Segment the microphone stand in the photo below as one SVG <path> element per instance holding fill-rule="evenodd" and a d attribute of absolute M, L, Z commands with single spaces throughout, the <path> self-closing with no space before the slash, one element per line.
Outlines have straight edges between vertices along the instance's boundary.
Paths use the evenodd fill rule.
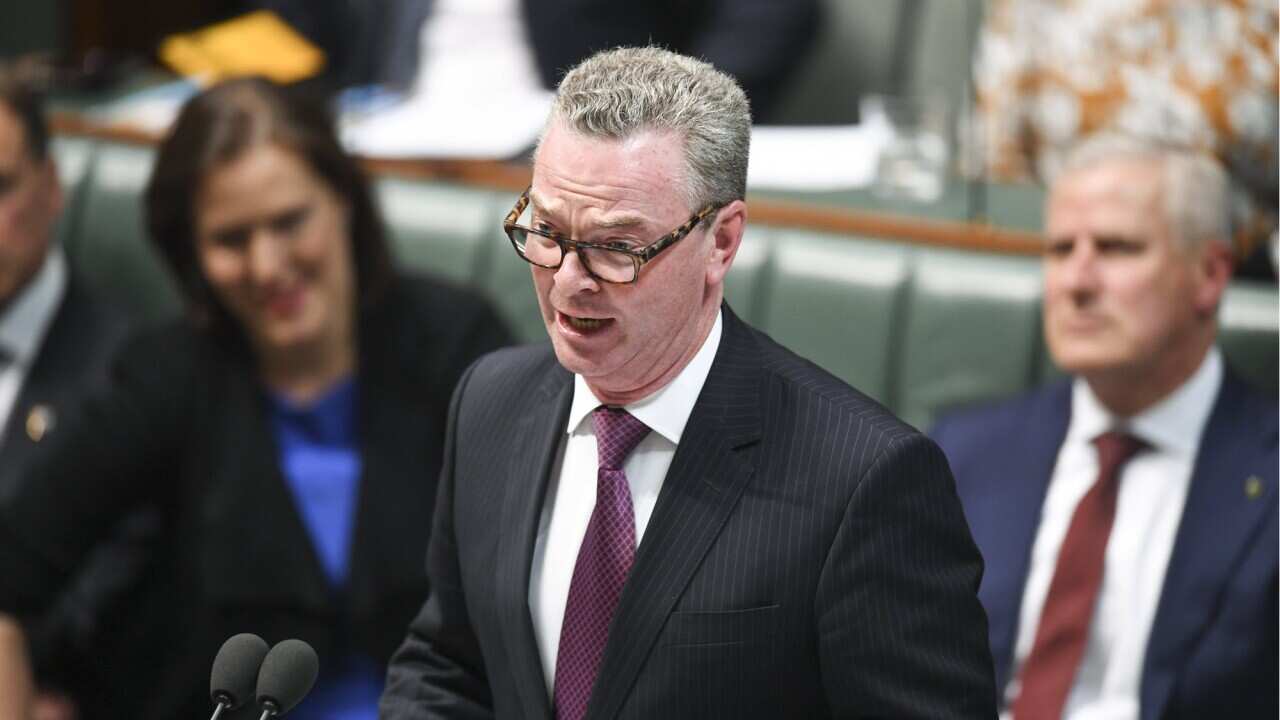
<path fill-rule="evenodd" d="M 231 707 L 224 701 L 220 700 L 217 705 L 210 720 L 218 720 L 225 710 L 227 710 Z"/>
<path fill-rule="evenodd" d="M 273 700 L 262 700 L 263 713 L 260 718 L 260 720 L 268 720 L 279 715 L 280 713 L 279 707 Z"/>

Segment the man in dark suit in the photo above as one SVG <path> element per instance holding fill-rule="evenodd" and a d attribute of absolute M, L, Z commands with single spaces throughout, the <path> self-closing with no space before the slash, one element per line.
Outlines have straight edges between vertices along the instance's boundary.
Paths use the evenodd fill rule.
<path fill-rule="evenodd" d="M 734 81 L 705 63 L 654 48 L 605 51 L 567 74 L 535 160 L 532 183 L 504 223 L 517 253 L 528 262 L 551 343 L 489 354 L 464 375 L 452 402 L 439 497 L 427 562 L 432 591 L 390 668 L 381 710 L 383 718 L 655 718 L 992 717 L 995 699 L 983 614 L 975 594 L 982 570 L 942 455 L 932 443 L 864 396 L 740 321 L 723 301 L 723 282 L 739 247 L 748 214 L 744 198 L 750 124 L 745 96 Z"/>
<path fill-rule="evenodd" d="M 63 197 L 54 163 L 50 155 L 47 128 L 39 95 L 10 69 L 0 68 L 0 499 L 14 492 L 32 455 L 58 427 L 59 414 L 85 382 L 105 370 L 106 362 L 125 331 L 124 317 L 92 299 L 70 271 L 62 251 L 52 240 Z M 91 618 L 80 594 L 69 593 L 43 629 L 44 636 L 32 639 L 38 650 L 51 653 L 77 640 L 72 636 L 88 632 Z M 41 701 L 46 711 L 65 705 L 53 694 L 46 694 Z M 103 575 L 87 582 L 111 584 L 113 579 Z M 70 680 L 66 676 L 54 679 L 55 684 Z"/>
<path fill-rule="evenodd" d="M 1215 344 L 1217 306 L 1231 274 L 1226 180 L 1220 166 L 1205 156 L 1120 137 L 1101 137 L 1077 149 L 1050 191 L 1046 216 L 1044 330 L 1055 363 L 1074 376 L 1008 402 L 946 417 L 932 434 L 948 455 L 971 528 L 988 564 L 980 595 L 990 618 L 990 641 L 1006 714 L 1020 718 L 1275 718 L 1277 714 L 1277 402 L 1248 388 L 1225 364 Z"/>

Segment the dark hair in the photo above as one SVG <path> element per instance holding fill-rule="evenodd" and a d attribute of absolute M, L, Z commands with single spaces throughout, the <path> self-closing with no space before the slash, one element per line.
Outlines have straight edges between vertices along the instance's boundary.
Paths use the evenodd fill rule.
<path fill-rule="evenodd" d="M 173 273 L 194 323 L 218 332 L 236 332 L 238 326 L 213 293 L 201 269 L 195 246 L 195 200 L 208 174 L 257 146 L 273 144 L 297 154 L 335 194 L 349 203 L 351 214 L 351 254 L 354 262 L 357 303 L 368 306 L 385 290 L 391 275 L 391 262 L 383 225 L 366 178 L 358 163 L 339 146 L 327 108 L 316 100 L 263 79 L 251 78 L 223 82 L 193 97 L 182 108 L 169 135 L 161 145 L 145 194 L 147 227 L 152 242 Z"/>
<path fill-rule="evenodd" d="M 13 68 L 0 66 L 0 103 L 16 116 L 24 132 L 26 150 L 33 159 L 42 162 L 48 157 L 49 147 L 49 133 L 44 110 L 43 95 L 32 83 L 28 82 Z"/>

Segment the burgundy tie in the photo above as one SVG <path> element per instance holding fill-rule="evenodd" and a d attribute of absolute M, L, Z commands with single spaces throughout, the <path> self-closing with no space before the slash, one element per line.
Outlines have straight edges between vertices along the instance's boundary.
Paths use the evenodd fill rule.
<path fill-rule="evenodd" d="M 554 682 L 554 707 L 556 720 L 578 720 L 585 715 L 608 636 L 609 626 L 634 557 L 636 540 L 632 499 L 628 482 L 622 466 L 626 458 L 649 431 L 648 427 L 621 408 L 602 407 L 594 410 L 592 418 L 598 447 L 597 499 L 579 550 L 569 590 L 560 636 Z"/>
<path fill-rule="evenodd" d="M 1097 481 L 1077 505 L 1059 553 L 1056 567 L 1042 611 L 1033 646 L 1021 672 L 1021 687 L 1013 706 L 1013 715 L 1018 720 L 1056 719 L 1061 717 L 1088 640 L 1089 629 L 1103 577 L 1106 547 L 1114 521 L 1121 468 L 1145 443 L 1123 432 L 1111 431 L 1094 438 L 1098 454 L 1099 470 Z"/>

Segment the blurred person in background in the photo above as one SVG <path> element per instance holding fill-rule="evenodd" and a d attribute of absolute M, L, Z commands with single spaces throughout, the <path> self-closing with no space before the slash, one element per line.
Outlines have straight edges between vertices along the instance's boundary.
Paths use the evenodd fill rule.
<path fill-rule="evenodd" d="M 1090 139 L 1067 156 L 1046 202 L 1043 328 L 1054 362 L 1073 376 L 1016 399 L 942 418 L 932 433 L 950 459 L 969 524 L 987 562 L 980 593 L 989 617 L 990 639 L 1005 718 L 1276 718 L 1279 689 L 1277 678 L 1277 402 L 1240 381 L 1215 345 L 1218 305 L 1232 275 L 1227 180 L 1222 167 L 1208 155 L 1108 134 Z"/>
<path fill-rule="evenodd" d="M 41 96 L 13 67 L 0 67 L 0 498 L 17 493 L 27 464 L 41 444 L 52 440 L 64 411 L 87 385 L 105 375 L 107 359 L 125 335 L 125 315 L 91 295 L 69 264 L 61 247 L 53 237 L 64 198 L 49 143 L 49 135 Z M 110 593 L 114 575 L 127 574 L 136 521 L 123 523 L 118 530 L 119 541 L 81 573 L 73 589 L 65 594 L 33 633 L 32 642 L 42 668 L 41 717 L 58 717 L 54 710 L 66 704 L 61 696 L 74 685 L 76 669 L 68 664 L 69 652 L 83 645 L 92 633 L 93 607 L 103 593 Z"/>
<path fill-rule="evenodd" d="M 1280 13 L 1274 0 L 1088 0 L 989 0 L 974 66 L 977 109 L 973 128 L 982 158 L 978 172 L 994 180 L 1052 180 L 1070 147 L 1082 138 L 1105 129 L 1190 146 L 1215 154 L 1227 167 L 1234 184 L 1233 213 L 1236 217 L 1236 246 L 1248 275 L 1274 276 L 1263 245 L 1274 241 L 1277 209 L 1278 135 L 1277 108 Z"/>
<path fill-rule="evenodd" d="M 159 508 L 158 543 L 126 606 L 101 621 L 111 629 L 95 644 L 102 695 L 83 699 L 82 709 L 91 717 L 170 718 L 207 715 L 209 667 L 221 643 L 233 633 L 254 632 L 273 642 L 296 636 L 314 645 L 323 663 L 318 685 L 293 718 L 374 718 L 386 663 L 427 587 L 422 564 L 440 465 L 446 409 L 455 381 L 475 358 L 508 342 L 507 331 L 489 306 L 466 291 L 395 273 L 373 198 L 360 168 L 338 146 L 324 108 L 258 79 L 219 84 L 189 101 L 161 147 L 145 197 L 150 237 L 175 276 L 186 302 L 186 317 L 129 339 L 113 361 L 108 384 L 69 416 L 16 492 L 0 505 L 0 715 L 20 718 L 32 686 L 23 630 L 46 607 L 117 517 L 141 505 Z"/>
<path fill-rule="evenodd" d="M 338 87 L 376 83 L 436 92 L 431 85 L 461 83 L 474 92 L 484 92 L 490 83 L 505 83 L 530 89 L 553 90 L 566 70 L 598 51 L 617 46 L 655 44 L 703 59 L 738 79 L 749 97 L 754 119 L 768 121 L 787 82 L 814 40 L 819 8 L 818 0 L 642 0 L 634 3 L 611 0 L 377 0 L 359 3 L 307 0 L 256 0 L 256 5 L 275 11 L 324 49 L 331 62 L 327 75 Z"/>

